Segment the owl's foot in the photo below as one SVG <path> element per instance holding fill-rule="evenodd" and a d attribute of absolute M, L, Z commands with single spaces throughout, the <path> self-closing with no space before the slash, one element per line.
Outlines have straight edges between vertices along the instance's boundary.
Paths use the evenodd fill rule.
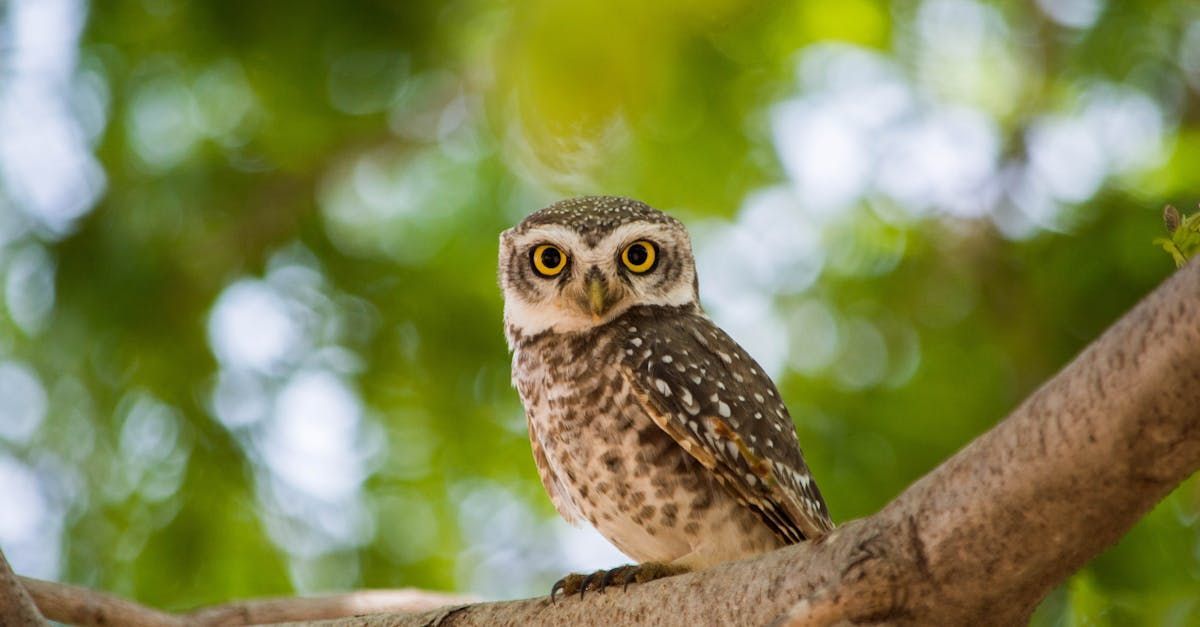
<path fill-rule="evenodd" d="M 624 590 L 632 583 L 644 583 L 658 579 L 688 572 L 689 568 L 680 565 L 656 562 L 648 562 L 636 565 L 626 565 L 607 570 L 599 570 L 588 575 L 578 574 L 569 574 L 555 583 L 551 591 L 550 598 L 552 603 L 560 591 L 566 596 L 578 593 L 581 599 L 587 590 L 602 592 L 611 585 L 621 585 Z"/>

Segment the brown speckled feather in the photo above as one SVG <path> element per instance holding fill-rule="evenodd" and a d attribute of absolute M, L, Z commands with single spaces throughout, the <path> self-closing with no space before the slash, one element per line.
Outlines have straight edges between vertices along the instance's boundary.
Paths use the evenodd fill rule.
<path fill-rule="evenodd" d="M 664 325 L 653 312 L 633 310 L 618 323 L 626 328 L 624 371 L 652 419 L 707 468 L 717 473 L 718 480 L 754 511 L 786 541 L 795 542 L 819 535 L 833 528 L 826 505 L 804 461 L 789 414 L 773 383 L 759 365 L 735 342 L 701 313 L 686 313 Z"/>
<path fill-rule="evenodd" d="M 553 474 L 546 455 L 543 449 L 533 421 L 527 421 L 533 456 L 540 479 L 555 508 L 565 521 L 573 525 L 579 524 L 580 514 L 567 489 L 562 483 L 558 476 Z"/>

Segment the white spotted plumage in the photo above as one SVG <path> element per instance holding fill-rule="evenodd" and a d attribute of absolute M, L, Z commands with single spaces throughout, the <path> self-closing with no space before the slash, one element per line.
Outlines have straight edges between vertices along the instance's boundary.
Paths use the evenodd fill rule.
<path fill-rule="evenodd" d="M 799 448 L 791 420 L 773 385 L 750 356 L 701 311 L 689 238 L 681 223 L 637 201 L 612 196 L 568 200 L 535 213 L 501 237 L 500 276 L 505 298 L 506 335 L 514 352 L 513 379 L 525 405 L 534 457 L 543 483 L 559 511 L 569 520 L 586 519 L 632 558 L 702 567 L 821 535 L 834 527 Z M 568 260 L 561 276 L 544 277 L 529 267 L 533 248 L 547 243 L 559 248 Z M 621 252 L 633 242 L 650 242 L 658 258 L 648 271 L 635 272 L 621 261 Z"/>

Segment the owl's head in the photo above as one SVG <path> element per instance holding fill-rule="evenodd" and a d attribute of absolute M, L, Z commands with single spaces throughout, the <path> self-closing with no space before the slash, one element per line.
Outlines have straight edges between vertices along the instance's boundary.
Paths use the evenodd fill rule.
<path fill-rule="evenodd" d="M 609 323 L 633 306 L 646 305 L 699 307 L 695 267 L 689 236 L 681 222 L 639 201 L 620 197 L 598 196 L 564 200 L 533 213 L 516 226 L 501 233 L 499 267 L 500 282 L 505 301 L 505 322 L 510 336 L 532 335 L 546 331 L 565 333 L 583 331 Z"/>

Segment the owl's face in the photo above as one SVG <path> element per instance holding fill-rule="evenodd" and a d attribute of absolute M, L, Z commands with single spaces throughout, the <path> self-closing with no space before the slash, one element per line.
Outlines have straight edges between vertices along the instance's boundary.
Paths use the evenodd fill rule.
<path fill-rule="evenodd" d="M 510 335 L 531 335 L 546 331 L 565 333 L 583 331 L 606 324 L 635 305 L 698 306 L 696 276 L 690 240 L 682 223 L 638 201 L 616 197 L 584 197 L 562 201 L 534 213 L 500 236 L 500 281 L 505 300 L 505 321 Z"/>

